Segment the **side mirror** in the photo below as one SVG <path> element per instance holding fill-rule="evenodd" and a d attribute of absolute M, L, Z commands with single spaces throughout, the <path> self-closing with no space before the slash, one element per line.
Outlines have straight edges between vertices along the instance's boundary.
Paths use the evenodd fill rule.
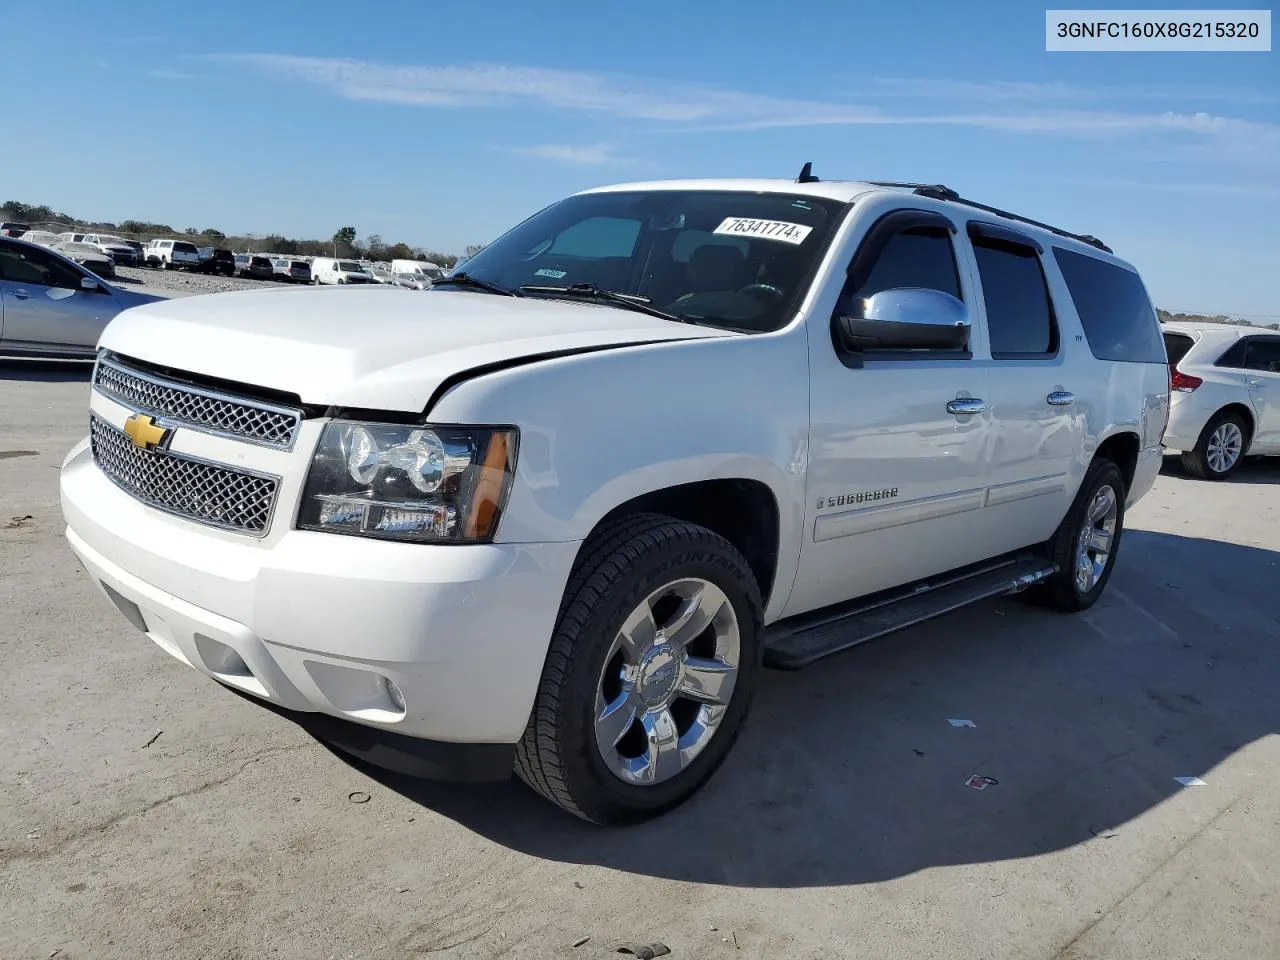
<path fill-rule="evenodd" d="M 851 313 L 835 317 L 835 327 L 840 343 L 847 351 L 858 353 L 868 350 L 961 350 L 967 347 L 971 323 L 967 309 L 962 302 L 949 294 L 926 288 L 894 288 L 855 301 Z"/>
<path fill-rule="evenodd" d="M 101 283 L 95 279 L 87 277 L 82 277 L 80 284 L 80 288 L 85 291 L 96 292 L 103 290 Z"/>

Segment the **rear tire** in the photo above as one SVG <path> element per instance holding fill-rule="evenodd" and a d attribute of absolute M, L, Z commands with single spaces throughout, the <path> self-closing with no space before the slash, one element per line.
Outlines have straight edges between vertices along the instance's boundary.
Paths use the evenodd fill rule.
<path fill-rule="evenodd" d="M 590 822 L 619 825 L 647 820 L 681 804 L 705 784 L 731 749 L 747 716 L 762 661 L 762 604 L 757 584 L 744 558 L 727 540 L 705 528 L 656 514 L 623 517 L 600 528 L 583 546 L 567 585 L 528 727 L 516 751 L 516 772 L 530 787 L 566 811 Z"/>
<path fill-rule="evenodd" d="M 1063 612 L 1079 612 L 1092 606 L 1103 593 L 1114 568 L 1123 532 L 1126 488 L 1122 472 L 1114 462 L 1099 458 L 1091 464 L 1072 505 L 1047 546 L 1048 557 L 1058 568 L 1055 574 L 1028 590 L 1026 596 L 1032 602 Z"/>
<path fill-rule="evenodd" d="M 1240 415 L 1229 411 L 1221 411 L 1209 420 L 1201 434 L 1194 449 L 1180 454 L 1184 471 L 1199 479 L 1219 481 L 1227 479 L 1243 462 L 1250 438 L 1248 425 Z"/>

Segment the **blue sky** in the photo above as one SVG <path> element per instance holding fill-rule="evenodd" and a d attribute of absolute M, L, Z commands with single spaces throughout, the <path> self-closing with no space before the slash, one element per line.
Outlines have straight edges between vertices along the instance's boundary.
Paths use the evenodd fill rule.
<path fill-rule="evenodd" d="M 21 88 L 6 84 L 0 194 L 110 221 L 129 217 L 234 231 L 326 237 L 343 225 L 448 252 L 491 239 L 526 215 L 574 189 L 621 180 L 698 176 L 794 176 L 806 159 L 822 177 L 941 181 L 968 196 L 1101 238 L 1141 269 L 1158 303 L 1170 309 L 1230 313 L 1269 322 L 1280 318 L 1280 53 L 1045 53 L 1043 4 L 1005 3 L 782 4 L 753 0 L 626 4 L 597 2 L 438 4 L 412 2 L 120 3 L 0 0 L 3 47 L 27 68 Z"/>

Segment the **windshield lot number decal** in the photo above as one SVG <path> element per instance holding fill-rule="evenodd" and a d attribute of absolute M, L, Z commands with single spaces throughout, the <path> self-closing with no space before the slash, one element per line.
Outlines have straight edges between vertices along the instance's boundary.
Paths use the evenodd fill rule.
<path fill-rule="evenodd" d="M 555 279 L 561 279 L 566 276 L 566 271 L 545 268 L 541 268 L 535 271 L 534 276 L 545 277 Z"/>
<path fill-rule="evenodd" d="M 780 221 L 735 217 L 728 217 L 712 232 L 716 234 L 736 236 L 754 237 L 779 241 L 795 245 L 801 244 L 812 230 L 810 226 Z"/>

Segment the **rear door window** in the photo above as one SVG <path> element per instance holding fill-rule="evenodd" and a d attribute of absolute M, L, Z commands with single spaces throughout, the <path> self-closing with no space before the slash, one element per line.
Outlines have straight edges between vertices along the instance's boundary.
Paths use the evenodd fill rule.
<path fill-rule="evenodd" d="M 988 237 L 975 236 L 973 243 L 985 305 L 991 353 L 994 358 L 1036 357 L 1054 353 L 1057 348 L 1056 327 L 1046 281 L 1038 254 L 1034 248 Z"/>
<path fill-rule="evenodd" d="M 1117 361 L 1156 363 L 1168 362 L 1156 315 L 1146 291 L 1137 273 L 1091 256 L 1055 247 L 1054 257 L 1063 275 L 1092 352 L 1099 359 Z"/>
<path fill-rule="evenodd" d="M 1248 369 L 1265 372 L 1280 373 L 1280 338 L 1272 337 L 1254 337 L 1249 340 L 1246 354 L 1245 364 Z"/>

